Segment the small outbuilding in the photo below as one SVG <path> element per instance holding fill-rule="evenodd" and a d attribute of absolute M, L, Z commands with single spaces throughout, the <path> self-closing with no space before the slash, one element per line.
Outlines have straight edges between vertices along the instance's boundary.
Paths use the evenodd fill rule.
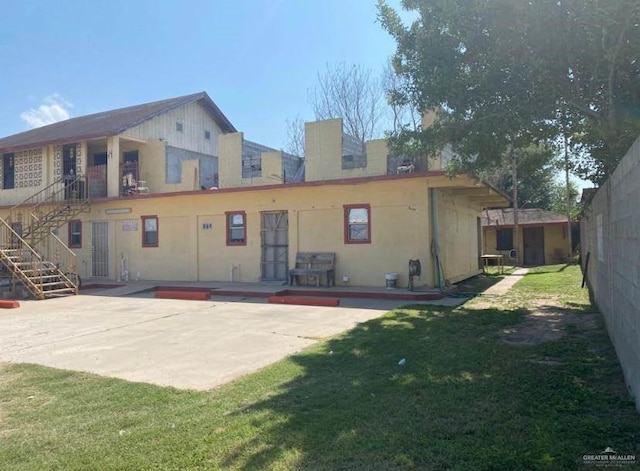
<path fill-rule="evenodd" d="M 573 253 L 577 237 L 573 237 L 573 247 L 569 248 L 568 227 L 567 216 L 543 209 L 518 209 L 518 219 L 520 243 L 519 245 L 522 249 L 522 264 L 527 265 L 542 265 L 562 262 L 567 260 Z M 483 253 L 502 254 L 508 260 L 516 246 L 514 239 L 514 208 L 505 209 L 488 209 L 483 211 L 482 218 L 483 240 Z"/>

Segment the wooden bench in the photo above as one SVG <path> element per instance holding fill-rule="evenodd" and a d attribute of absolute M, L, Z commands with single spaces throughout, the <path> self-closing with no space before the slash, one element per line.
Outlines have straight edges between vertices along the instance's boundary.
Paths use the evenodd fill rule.
<path fill-rule="evenodd" d="M 297 254 L 295 268 L 289 269 L 289 285 L 294 285 L 294 280 L 299 283 L 298 276 L 316 277 L 316 286 L 320 286 L 320 276 L 325 275 L 327 282 L 327 286 L 335 286 L 335 253 L 321 252 L 301 252 Z"/>

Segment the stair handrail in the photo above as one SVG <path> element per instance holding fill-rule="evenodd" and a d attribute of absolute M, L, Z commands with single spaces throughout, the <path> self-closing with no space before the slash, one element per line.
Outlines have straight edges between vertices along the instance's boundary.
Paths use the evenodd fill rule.
<path fill-rule="evenodd" d="M 19 250 L 27 250 L 37 260 L 32 260 L 32 264 L 39 263 L 44 263 L 42 257 L 15 231 L 13 229 L 4 219 L 0 218 L 0 229 L 3 224 L 5 230 L 8 230 L 8 234 L 10 239 L 11 245 L 20 245 Z M 3 263 L 11 268 L 12 276 L 20 278 L 27 288 L 35 297 L 42 297 L 42 278 L 39 286 L 28 277 L 17 267 L 12 267 L 3 261 Z M 3 237 L 0 237 L 0 241 L 4 246 L 4 241 Z"/>
<path fill-rule="evenodd" d="M 61 201 L 54 198 L 60 194 L 63 194 L 68 187 L 79 186 L 78 183 L 83 182 L 85 183 L 84 193 L 88 196 L 86 198 L 77 198 L 83 200 L 88 200 L 89 191 L 86 185 L 87 180 L 84 174 L 80 173 L 70 178 L 72 176 L 65 176 L 58 179 L 39 191 L 9 209 L 9 217 L 10 223 L 23 222 L 17 218 L 13 219 L 16 212 L 23 208 L 30 208 L 31 211 L 35 211 L 40 205 Z M 54 187 L 57 187 L 53 192 Z"/>
<path fill-rule="evenodd" d="M 33 255 L 41 261 L 44 261 L 41 255 L 30 245 L 12 228 L 10 224 L 7 223 L 4 219 L 0 218 L 0 224 L 4 225 L 9 231 L 10 236 L 13 237 L 12 242 L 14 245 L 16 240 L 20 242 L 21 246 L 20 249 L 27 249 Z"/>
<path fill-rule="evenodd" d="M 43 264 L 50 263 L 57 269 L 57 275 L 64 279 L 67 284 L 75 288 L 77 295 L 78 286 L 54 263 L 47 260 L 16 232 L 4 219 L 0 218 L 0 228 L 3 224 L 5 231 L 8 230 L 8 235 L 12 246 L 19 245 L 19 250 L 26 250 L 36 259 L 32 259 L 32 263 L 35 269 L 35 264 L 39 263 Z M 12 270 L 13 276 L 18 276 L 31 292 L 34 296 L 38 297 L 42 296 L 42 289 L 43 281 L 41 277 L 40 282 L 40 286 L 27 276 L 18 268 Z M 71 256 L 74 261 L 77 257 L 56 235 L 50 232 L 51 236 L 56 240 L 59 246 L 67 251 Z M 4 246 L 4 239 L 0 236 L 0 245 Z"/>
<path fill-rule="evenodd" d="M 41 241 L 36 244 L 36 248 L 41 250 L 37 251 L 44 254 L 43 259 L 50 261 L 64 274 L 64 270 L 59 265 L 59 260 L 62 260 L 65 256 L 72 261 L 72 265 L 67 267 L 67 271 L 76 273 L 76 264 L 77 256 L 57 235 L 50 231 L 49 234 L 49 238 Z M 50 241 L 53 240 L 57 247 L 45 247 L 45 241 Z M 63 251 L 64 255 L 60 255 L 55 256 L 51 252 L 57 249 Z"/>
<path fill-rule="evenodd" d="M 31 200 L 35 199 L 55 185 L 57 184 L 64 183 L 66 187 L 66 185 L 75 183 L 85 178 L 84 174 L 78 173 L 73 180 L 69 179 L 69 176 L 65 176 L 58 179 L 53 182 L 46 187 L 35 193 L 21 202 L 17 204 L 10 208 L 10 211 L 24 205 L 28 205 Z"/>

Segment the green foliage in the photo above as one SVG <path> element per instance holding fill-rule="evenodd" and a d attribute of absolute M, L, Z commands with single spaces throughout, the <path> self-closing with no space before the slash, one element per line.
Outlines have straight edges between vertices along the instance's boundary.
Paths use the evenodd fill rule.
<path fill-rule="evenodd" d="M 532 144 L 551 141 L 564 133 L 572 135 L 572 144 L 582 150 L 573 165 L 581 176 L 600 182 L 609 175 L 640 132 L 640 32 L 640 3 L 636 0 L 541 0 L 533 2 L 524 0 L 403 0 L 405 10 L 414 11 L 420 16 L 409 27 L 403 24 L 398 14 L 382 0 L 378 0 L 379 19 L 383 26 L 397 41 L 397 51 L 393 61 L 395 70 L 410 82 L 400 91 L 419 111 L 440 110 L 435 125 L 417 132 L 410 131 L 408 139 L 401 130 L 392 136 L 392 145 L 402 148 L 405 141 L 425 143 L 424 154 L 449 142 L 465 163 L 476 168 L 492 167 L 510 148 L 525 148 Z"/>
<path fill-rule="evenodd" d="M 518 208 L 533 208 L 552 209 L 553 195 L 559 192 L 559 186 L 555 180 L 557 169 L 554 154 L 554 149 L 548 146 L 533 145 L 523 149 L 513 150 L 517 165 L 518 203 Z M 511 196 L 513 190 L 512 163 L 506 157 L 499 161 L 499 165 L 481 169 L 475 169 L 475 173 L 482 179 L 489 182 Z"/>
<path fill-rule="evenodd" d="M 579 219 L 581 208 L 579 202 L 580 192 L 578 188 L 574 183 L 570 181 L 568 190 L 566 185 L 556 183 L 553 193 L 551 195 L 551 204 L 549 208 L 550 210 L 560 214 L 567 214 L 567 193 L 570 201 L 570 211 L 571 219 L 575 220 Z"/>

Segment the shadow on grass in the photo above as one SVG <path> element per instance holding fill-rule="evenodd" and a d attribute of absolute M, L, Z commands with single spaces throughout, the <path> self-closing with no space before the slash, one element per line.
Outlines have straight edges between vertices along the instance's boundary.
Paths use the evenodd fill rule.
<path fill-rule="evenodd" d="M 527 274 L 527 276 L 536 275 L 540 275 L 552 273 L 559 273 L 564 271 L 568 268 L 577 264 L 573 263 L 564 263 L 566 264 L 552 265 L 537 266 L 527 267 L 531 269 Z"/>
<path fill-rule="evenodd" d="M 497 272 L 488 272 L 473 277 L 456 284 L 457 289 L 459 293 L 463 293 L 480 294 L 503 279 L 504 279 L 506 274 L 501 274 Z"/>
<path fill-rule="evenodd" d="M 601 451 L 606 446 L 631 452 L 636 445 L 635 436 L 640 433 L 632 403 L 620 390 L 621 375 L 607 337 L 601 330 L 570 337 L 570 341 L 552 342 L 529 348 L 515 348 L 500 341 L 500 333 L 523 321 L 524 311 L 448 309 L 411 305 L 361 325 L 340 337 L 290 358 L 303 369 L 303 374 L 280 387 L 274 395 L 233 413 L 239 415 L 252 411 L 252 426 L 262 431 L 261 435 L 247 441 L 221 464 L 247 470 L 280 468 L 284 456 L 296 454 L 295 469 L 323 470 L 346 469 L 431 469 L 494 470 L 577 469 L 583 453 Z M 596 354 L 589 348 L 598 343 L 605 345 Z M 543 360 L 553 356 L 553 366 Z"/>

